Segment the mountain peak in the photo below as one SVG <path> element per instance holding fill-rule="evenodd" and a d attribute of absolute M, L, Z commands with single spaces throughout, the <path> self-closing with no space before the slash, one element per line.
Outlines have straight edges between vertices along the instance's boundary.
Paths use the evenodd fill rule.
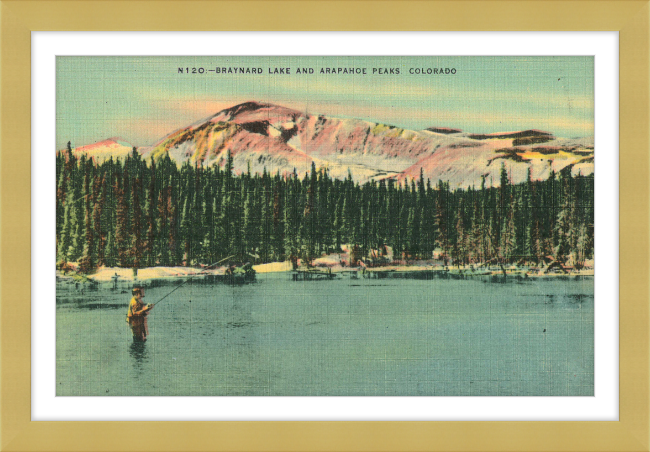
<path fill-rule="evenodd" d="M 574 173 L 586 175 L 593 172 L 593 141 L 556 138 L 552 133 L 534 129 L 506 132 L 474 134 L 449 127 L 437 126 L 418 131 L 359 119 L 330 117 L 323 114 L 312 114 L 285 106 L 259 101 L 247 101 L 224 109 L 200 121 L 172 132 L 153 146 L 139 149 L 141 155 L 148 160 L 167 155 L 179 165 L 188 162 L 209 166 L 224 166 L 230 154 L 236 174 L 247 171 L 288 174 L 296 170 L 300 175 L 309 172 L 312 166 L 325 167 L 333 177 L 344 179 L 351 173 L 357 182 L 393 178 L 401 181 L 419 178 L 421 173 L 428 179 L 448 181 L 453 187 L 479 186 L 487 173 L 492 181 L 499 181 L 502 162 L 506 167 L 514 183 L 526 181 L 530 169 L 533 180 L 543 180 L 567 167 Z M 113 157 L 127 157 L 133 147 L 118 136 L 78 149 L 97 160 Z"/>
<path fill-rule="evenodd" d="M 99 163 L 112 157 L 117 158 L 124 158 L 132 152 L 133 146 L 122 137 L 113 137 L 90 144 L 73 148 L 73 152 L 78 155 L 83 154 Z"/>
<path fill-rule="evenodd" d="M 75 148 L 75 152 L 86 152 L 110 147 L 111 148 L 127 148 L 132 149 L 133 146 L 122 137 L 115 136 L 96 142 L 92 144 L 82 146 Z"/>
<path fill-rule="evenodd" d="M 207 119 L 194 124 L 193 128 L 206 123 L 224 123 L 229 122 L 235 124 L 241 124 L 265 122 L 271 124 L 291 122 L 302 116 L 308 116 L 302 112 L 290 108 L 275 104 L 256 101 L 248 101 L 222 110 Z"/>
<path fill-rule="evenodd" d="M 257 110 L 263 108 L 276 107 L 283 108 L 272 104 L 259 102 L 255 101 L 248 101 L 228 108 L 220 111 L 216 115 L 228 115 L 232 117 L 236 116 L 242 113 Z"/>

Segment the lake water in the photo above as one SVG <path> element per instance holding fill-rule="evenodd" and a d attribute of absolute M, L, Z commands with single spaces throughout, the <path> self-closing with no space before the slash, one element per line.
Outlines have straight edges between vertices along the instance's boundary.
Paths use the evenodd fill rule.
<path fill-rule="evenodd" d="M 57 396 L 196 396 L 200 395 L 345 396 L 501 396 L 524 395 L 592 396 L 594 392 L 594 309 L 593 278 L 562 280 L 542 280 L 444 279 L 345 279 L 314 281 L 292 281 L 289 274 L 260 274 L 255 283 L 239 285 L 188 283 L 157 305 L 149 316 L 149 340 L 144 344 L 134 344 L 125 317 L 130 294 L 117 290 L 58 291 L 56 312 Z M 155 302 L 174 288 L 173 284 L 147 289 L 145 302 Z"/>

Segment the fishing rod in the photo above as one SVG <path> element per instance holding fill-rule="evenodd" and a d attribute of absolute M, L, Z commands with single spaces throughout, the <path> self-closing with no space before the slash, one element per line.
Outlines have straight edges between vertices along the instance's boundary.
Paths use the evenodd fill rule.
<path fill-rule="evenodd" d="M 186 279 L 186 280 L 182 282 L 175 288 L 159 300 L 154 303 L 151 304 L 151 306 L 154 306 L 162 301 L 189 281 L 190 281 L 190 279 Z M 205 269 L 209 269 L 217 265 L 222 262 L 235 256 L 236 255 L 231 255 L 227 257 L 206 267 Z M 189 277 L 197 276 L 196 274 L 194 275 L 190 275 Z"/>

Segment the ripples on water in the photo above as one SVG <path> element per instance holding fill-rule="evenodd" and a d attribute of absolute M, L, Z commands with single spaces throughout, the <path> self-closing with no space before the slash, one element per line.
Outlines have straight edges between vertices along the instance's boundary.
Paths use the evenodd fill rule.
<path fill-rule="evenodd" d="M 57 395 L 447 395 L 593 395 L 594 311 L 593 278 L 574 280 L 535 280 L 509 281 L 486 279 L 412 279 L 292 281 L 288 275 L 259 275 L 256 283 L 239 285 L 188 283 L 156 306 L 149 316 L 149 339 L 145 344 L 133 343 L 125 317 L 130 295 L 119 290 L 60 291 L 57 297 Z M 175 286 L 161 285 L 147 289 L 145 302 L 155 302 Z"/>

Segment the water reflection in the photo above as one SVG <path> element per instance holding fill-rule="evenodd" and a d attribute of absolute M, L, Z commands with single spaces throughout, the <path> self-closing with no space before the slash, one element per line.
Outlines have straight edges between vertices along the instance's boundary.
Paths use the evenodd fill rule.
<path fill-rule="evenodd" d="M 134 341 L 130 346 L 129 354 L 133 358 L 133 362 L 134 370 L 139 374 L 143 373 L 144 365 L 148 359 L 148 355 L 146 346 L 146 342 Z"/>

